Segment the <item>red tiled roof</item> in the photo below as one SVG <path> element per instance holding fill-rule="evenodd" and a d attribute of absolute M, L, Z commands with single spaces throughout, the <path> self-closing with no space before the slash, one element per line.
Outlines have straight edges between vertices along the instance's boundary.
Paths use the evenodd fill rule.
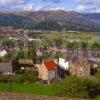
<path fill-rule="evenodd" d="M 44 63 L 47 69 L 50 70 L 55 70 L 57 68 L 57 64 L 54 64 L 56 63 L 52 60 L 47 60 L 49 61 L 45 61 Z"/>

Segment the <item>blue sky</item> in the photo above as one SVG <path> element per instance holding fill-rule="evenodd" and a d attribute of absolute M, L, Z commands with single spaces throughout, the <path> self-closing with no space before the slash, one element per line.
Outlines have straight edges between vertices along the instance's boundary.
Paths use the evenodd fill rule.
<path fill-rule="evenodd" d="M 100 13 L 100 0 L 0 0 L 0 11 L 34 11 L 45 10 L 43 11 L 52 10 L 63 10 L 70 11 L 74 11 L 82 13 Z"/>

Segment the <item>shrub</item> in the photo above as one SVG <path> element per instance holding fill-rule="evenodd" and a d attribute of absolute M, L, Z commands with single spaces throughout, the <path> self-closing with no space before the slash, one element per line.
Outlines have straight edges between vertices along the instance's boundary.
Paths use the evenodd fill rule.
<path fill-rule="evenodd" d="M 11 75 L 7 76 L 3 75 L 0 76 L 0 82 L 3 83 L 11 83 L 9 82 L 13 83 L 17 83 L 20 84 L 26 82 L 32 82 L 30 83 L 35 82 L 38 80 L 38 76 L 36 71 L 34 70 L 26 70 L 28 71 L 24 71 L 16 74 L 15 76 Z"/>
<path fill-rule="evenodd" d="M 16 75 L 16 82 L 20 84 L 25 82 L 26 78 L 27 77 L 23 74 L 19 74 L 21 75 Z"/>
<path fill-rule="evenodd" d="M 56 85 L 55 87 L 55 91 L 58 96 L 62 96 L 73 97 L 77 97 L 84 98 L 91 97 L 91 94 L 92 96 L 94 92 L 97 91 L 98 86 L 96 82 L 96 81 L 93 80 L 88 78 L 80 78 L 76 76 L 70 76 L 62 82 Z"/>
<path fill-rule="evenodd" d="M 5 76 L 1 75 L 0 78 L 0 82 L 4 83 L 15 82 L 16 81 L 15 76 Z"/>
<path fill-rule="evenodd" d="M 100 71 L 97 71 L 95 75 L 95 77 L 99 82 L 100 80 Z"/>
<path fill-rule="evenodd" d="M 38 80 L 38 76 L 36 71 L 34 70 L 30 70 L 26 71 L 25 75 L 26 73 L 26 80 L 29 82 L 36 82 Z"/>
<path fill-rule="evenodd" d="M 94 78 L 92 79 L 88 78 L 84 78 L 82 79 L 84 84 L 87 88 L 86 91 L 87 89 L 89 97 L 93 98 L 99 94 L 100 92 L 100 85 L 99 81 Z"/>
<path fill-rule="evenodd" d="M 25 76 L 21 74 L 20 75 L 10 76 L 5 76 L 1 75 L 0 78 L 0 82 L 3 83 L 11 83 L 9 82 L 14 83 L 21 83 L 25 82 Z"/>
<path fill-rule="evenodd" d="M 94 100 L 100 100 L 100 95 L 99 95 L 97 96 L 96 96 Z"/>

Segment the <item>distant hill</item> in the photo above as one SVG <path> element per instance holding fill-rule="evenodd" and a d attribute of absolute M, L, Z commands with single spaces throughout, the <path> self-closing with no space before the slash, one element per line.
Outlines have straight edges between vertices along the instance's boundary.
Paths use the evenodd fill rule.
<path fill-rule="evenodd" d="M 14 14 L 0 14 L 0 26 L 12 26 L 16 28 L 17 28 L 21 27 L 19 28 L 28 27 L 32 27 L 33 25 L 33 21 L 29 18 L 26 16 L 21 16 Z"/>
<path fill-rule="evenodd" d="M 100 21 L 96 21 L 99 20 L 100 20 L 99 16 L 100 14 L 90 14 L 92 15 L 86 14 L 82 14 L 75 12 L 68 12 L 61 10 L 57 10 L 59 11 L 45 11 L 29 12 L 12 12 L 0 13 L 0 26 L 12 26 L 16 28 L 21 28 L 38 29 L 43 29 L 52 30 L 56 30 L 64 28 L 66 28 L 66 30 L 78 30 L 80 31 L 84 30 L 82 31 L 98 30 L 100 29 Z M 96 17 L 97 16 L 99 17 Z"/>
<path fill-rule="evenodd" d="M 82 14 L 83 16 L 89 19 L 96 20 L 96 21 L 100 21 L 100 13 L 91 13 L 87 14 Z"/>

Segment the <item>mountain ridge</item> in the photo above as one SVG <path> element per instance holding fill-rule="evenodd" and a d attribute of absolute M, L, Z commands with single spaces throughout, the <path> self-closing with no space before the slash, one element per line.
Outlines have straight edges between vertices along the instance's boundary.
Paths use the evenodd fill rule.
<path fill-rule="evenodd" d="M 5 24 L 10 25 L 9 23 L 11 22 L 14 23 L 19 24 L 20 27 L 22 22 L 22 24 L 27 24 L 27 26 L 29 25 L 33 26 L 32 25 L 43 22 L 43 21 L 47 21 L 47 22 L 51 20 L 57 21 L 57 22 L 61 21 L 61 22 L 63 21 L 66 25 L 66 23 L 77 24 L 90 27 L 94 29 L 98 29 L 96 30 L 100 29 L 100 21 L 99 14 L 82 14 L 77 12 L 71 11 L 67 12 L 63 10 L 59 10 L 55 11 L 40 11 L 30 12 L 26 11 L 22 12 L 0 12 L 0 25 L 5 25 Z M 17 22 L 18 21 L 16 20 L 21 21 L 20 24 Z M 8 23 L 6 21 L 7 19 Z M 95 17 L 98 16 L 97 18 Z M 4 24 L 2 24 L 3 22 Z"/>

